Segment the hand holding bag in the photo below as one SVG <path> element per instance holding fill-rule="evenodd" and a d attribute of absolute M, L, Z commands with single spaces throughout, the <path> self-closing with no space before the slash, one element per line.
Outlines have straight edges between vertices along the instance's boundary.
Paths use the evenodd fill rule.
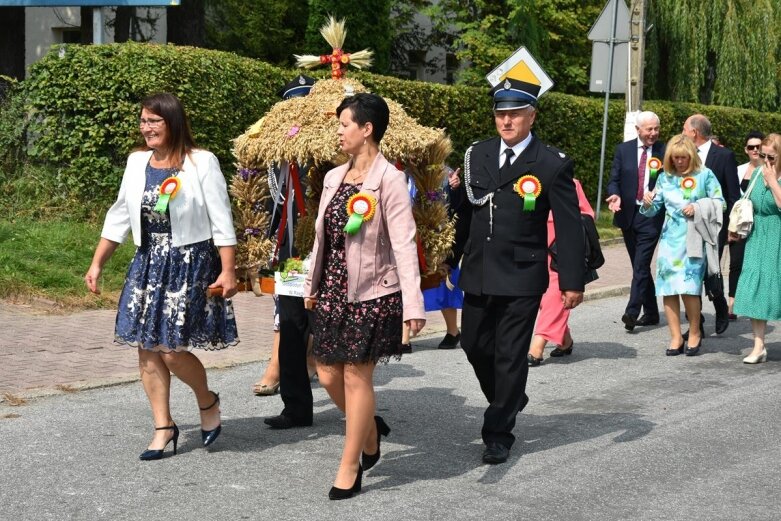
<path fill-rule="evenodd" d="M 750 199 L 750 194 L 758 178 L 762 177 L 760 172 L 760 174 L 755 175 L 746 192 L 733 206 L 729 216 L 728 231 L 734 233 L 743 238 L 747 237 L 753 226 L 753 204 Z"/>

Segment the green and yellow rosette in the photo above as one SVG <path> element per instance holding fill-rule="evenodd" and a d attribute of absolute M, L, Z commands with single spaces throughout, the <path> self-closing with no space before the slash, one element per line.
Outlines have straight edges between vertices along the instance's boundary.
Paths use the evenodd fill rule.
<path fill-rule="evenodd" d="M 648 169 L 652 180 L 657 178 L 658 173 L 662 168 L 663 163 L 659 158 L 653 157 L 648 161 Z"/>
<path fill-rule="evenodd" d="M 358 193 L 351 196 L 347 203 L 347 207 L 348 221 L 344 228 L 345 232 L 350 235 L 356 234 L 360 229 L 362 223 L 371 219 L 375 213 L 377 205 L 377 199 L 370 195 L 363 193 Z"/>
<path fill-rule="evenodd" d="M 695 178 L 690 176 L 688 176 L 683 179 L 681 183 L 681 187 L 683 191 L 683 194 L 686 199 L 690 199 L 693 191 L 696 187 L 697 184 Z"/>
<path fill-rule="evenodd" d="M 524 200 L 523 211 L 534 211 L 536 204 L 536 198 L 540 195 L 542 188 L 540 181 L 535 175 L 524 175 L 514 184 L 514 189 Z"/>
<path fill-rule="evenodd" d="M 161 183 L 159 191 L 159 197 L 154 209 L 155 212 L 162 213 L 166 212 L 169 202 L 178 192 L 181 186 L 180 180 L 176 177 L 172 176 L 167 178 Z"/>

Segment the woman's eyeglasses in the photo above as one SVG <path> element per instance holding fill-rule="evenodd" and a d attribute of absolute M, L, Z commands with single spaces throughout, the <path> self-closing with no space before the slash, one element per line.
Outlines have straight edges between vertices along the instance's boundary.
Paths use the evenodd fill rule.
<path fill-rule="evenodd" d="M 757 144 L 755 145 L 746 145 L 745 148 L 746 150 L 751 151 L 759 150 L 761 146 L 762 145 Z"/>
<path fill-rule="evenodd" d="M 163 118 L 151 118 L 147 119 L 141 118 L 139 120 L 139 127 L 146 125 L 151 128 L 156 128 L 160 126 L 164 120 Z"/>
<path fill-rule="evenodd" d="M 776 155 L 766 154 L 761 152 L 758 154 L 761 159 L 766 159 L 770 161 L 774 161 L 778 158 L 777 157 Z"/>

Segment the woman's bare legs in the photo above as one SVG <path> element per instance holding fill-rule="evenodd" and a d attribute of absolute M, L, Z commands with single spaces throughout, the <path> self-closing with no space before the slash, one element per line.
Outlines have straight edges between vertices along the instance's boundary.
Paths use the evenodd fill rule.
<path fill-rule="evenodd" d="M 701 307 L 702 303 L 700 297 L 697 295 L 681 295 L 689 322 L 689 332 L 688 347 L 696 347 L 700 344 L 702 336 L 702 332 L 700 327 L 701 323 Z"/>
<path fill-rule="evenodd" d="M 544 337 L 535 334 L 532 338 L 530 345 L 529 354 L 534 357 L 538 359 L 543 358 L 544 353 L 544 349 L 548 341 Z"/>
<path fill-rule="evenodd" d="M 279 352 L 279 342 L 280 335 L 278 329 L 274 334 L 271 356 L 268 364 L 263 375 L 253 386 L 253 391 L 257 392 L 261 386 L 272 387 L 278 384 L 280 379 L 279 360 L 278 354 Z"/>
<path fill-rule="evenodd" d="M 220 424 L 220 411 L 218 406 L 209 407 L 215 404 L 216 395 L 209 390 L 205 368 L 197 357 L 192 352 L 174 352 L 160 354 L 163 360 L 170 370 L 174 374 L 194 391 L 199 408 L 209 408 L 200 412 L 202 430 L 209 431 L 217 428 Z"/>
<path fill-rule="evenodd" d="M 750 356 L 759 356 L 765 348 L 765 342 L 764 344 L 767 321 L 763 320 L 751 319 L 752 329 L 754 340 L 754 346 Z"/>
<path fill-rule="evenodd" d="M 139 362 L 139 368 L 142 384 L 151 406 L 154 424 L 156 428 L 174 425 L 170 413 L 169 403 L 170 387 L 170 371 L 162 359 L 160 353 L 138 348 Z M 172 430 L 156 430 L 147 449 L 156 450 L 163 449 L 172 436 Z"/>
<path fill-rule="evenodd" d="M 670 340 L 669 349 L 679 349 L 683 341 L 681 330 L 680 315 L 680 303 L 679 298 L 676 294 L 672 296 L 664 296 L 663 299 L 664 310 L 668 325 L 671 337 Z M 699 330 L 699 317 L 696 323 Z"/>
<path fill-rule="evenodd" d="M 374 420 L 375 406 L 373 379 L 374 363 L 354 364 L 337 364 L 329 365 L 318 362 L 318 378 L 337 407 L 346 414 L 346 427 L 345 442 L 341 461 L 334 483 L 336 488 L 349 489 L 354 484 L 362 451 L 372 455 L 377 452 L 376 435 L 376 425 Z"/>
<path fill-rule="evenodd" d="M 441 312 L 445 322 L 448 334 L 455 336 L 459 334 L 458 324 L 457 319 L 457 308 L 443 308 Z"/>

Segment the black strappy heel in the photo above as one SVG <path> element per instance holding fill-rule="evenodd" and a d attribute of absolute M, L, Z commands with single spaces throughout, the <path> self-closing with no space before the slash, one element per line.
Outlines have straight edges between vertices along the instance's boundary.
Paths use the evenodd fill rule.
<path fill-rule="evenodd" d="M 176 455 L 179 434 L 179 430 L 175 423 L 173 425 L 164 427 L 156 427 L 155 430 L 173 430 L 173 436 L 166 443 L 163 449 L 146 449 L 138 458 L 143 461 L 156 460 L 162 459 L 165 448 L 172 440 L 173 444 L 173 455 Z"/>
<path fill-rule="evenodd" d="M 213 443 L 221 433 L 221 424 L 214 429 L 208 431 L 201 429 L 202 442 L 204 447 L 207 447 Z M 200 411 L 205 411 L 219 405 L 220 401 L 219 394 L 213 391 L 209 391 L 214 395 L 214 400 L 212 404 L 206 407 L 199 407 Z"/>

